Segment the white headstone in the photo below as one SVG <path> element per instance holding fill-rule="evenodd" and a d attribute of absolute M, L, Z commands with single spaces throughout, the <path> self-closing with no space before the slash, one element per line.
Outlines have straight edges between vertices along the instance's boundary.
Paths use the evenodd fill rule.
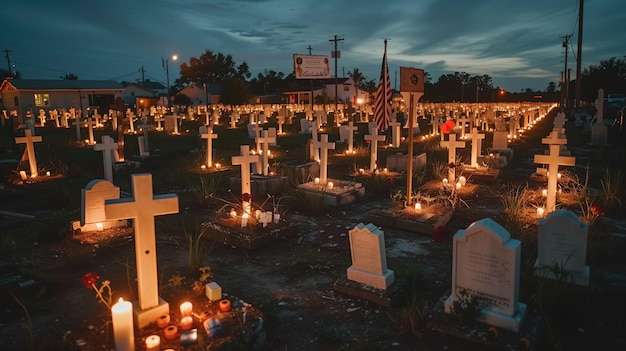
<path fill-rule="evenodd" d="M 564 275 L 563 277 L 569 282 L 585 286 L 589 286 L 590 268 L 586 264 L 588 228 L 587 224 L 581 221 L 577 215 L 570 211 L 564 210 L 559 210 L 550 213 L 547 217 L 539 220 L 538 227 L 538 257 L 535 266 L 538 275 L 550 278 L 555 278 L 554 273 L 558 272 Z"/>
<path fill-rule="evenodd" d="M 387 268 L 384 234 L 382 230 L 373 224 L 364 225 L 360 223 L 349 231 L 350 248 L 351 250 L 352 264 L 347 270 L 347 279 L 356 282 L 379 289 L 385 290 L 390 287 L 394 280 L 394 272 Z"/>
<path fill-rule="evenodd" d="M 504 150 L 508 149 L 508 132 L 506 131 L 499 131 L 497 130 L 493 132 L 492 150 Z"/>
<path fill-rule="evenodd" d="M 464 230 L 458 230 L 453 239 L 452 292 L 450 297 L 445 301 L 445 311 L 450 314 L 454 313 L 454 303 L 460 301 L 464 298 L 474 297 L 479 299 L 481 309 L 478 321 L 518 332 L 525 314 L 526 306 L 518 301 L 519 289 L 521 253 L 521 241 L 511 238 L 509 232 L 490 218 L 486 218 L 473 223 Z"/>
<path fill-rule="evenodd" d="M 169 313 L 169 304 L 160 298 L 158 294 L 158 281 L 155 231 L 155 216 L 178 213 L 179 209 L 178 197 L 174 194 L 153 195 L 152 174 L 132 174 L 132 198 L 125 198 L 105 200 L 105 212 L 107 220 L 124 219 L 132 219 L 134 224 L 136 262 L 138 289 L 138 302 L 133 303 L 136 320 L 139 328 L 143 328 L 153 322 L 160 316 Z"/>
<path fill-rule="evenodd" d="M 81 229 L 87 231 L 94 230 L 98 230 L 98 223 L 101 229 L 105 229 L 122 226 L 126 224 L 125 220 L 118 221 L 116 220 L 107 220 L 105 212 L 105 200 L 120 199 L 120 188 L 116 186 L 112 183 L 106 180 L 97 179 L 89 182 L 85 188 L 81 190 L 81 217 L 80 221 Z"/>

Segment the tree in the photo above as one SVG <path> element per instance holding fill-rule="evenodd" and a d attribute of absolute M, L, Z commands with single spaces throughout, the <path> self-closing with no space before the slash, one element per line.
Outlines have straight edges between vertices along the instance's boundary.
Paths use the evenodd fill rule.
<path fill-rule="evenodd" d="M 582 84 L 581 89 L 581 100 L 593 102 L 597 98 L 599 89 L 603 88 L 605 93 L 626 93 L 626 60 L 621 60 L 614 57 L 607 60 L 602 60 L 599 65 L 591 65 L 582 71 L 581 80 Z M 572 87 L 569 91 L 574 91 Z M 575 80 L 573 86 L 575 86 Z"/>
<path fill-rule="evenodd" d="M 232 78 L 243 80 L 247 79 L 251 76 L 248 65 L 245 61 L 237 67 L 231 55 L 225 55 L 221 53 L 214 54 L 211 50 L 207 50 L 199 58 L 191 57 L 188 64 L 183 62 L 180 66 L 180 77 L 177 81 L 182 85 L 187 85 L 192 82 L 198 84 L 221 83 Z"/>
<path fill-rule="evenodd" d="M 220 95 L 220 103 L 227 105 L 232 105 L 245 104 L 249 103 L 253 95 L 250 90 L 248 84 L 244 81 L 238 78 L 233 78 L 225 79 L 222 83 Z"/>

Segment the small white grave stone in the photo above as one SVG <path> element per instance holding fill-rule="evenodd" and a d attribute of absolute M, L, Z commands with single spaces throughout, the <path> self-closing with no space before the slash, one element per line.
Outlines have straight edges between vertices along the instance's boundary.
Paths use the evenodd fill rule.
<path fill-rule="evenodd" d="M 550 213 L 547 217 L 539 220 L 538 225 L 538 256 L 535 266 L 537 275 L 555 279 L 554 273 L 561 270 L 567 280 L 579 285 L 589 286 L 590 268 L 586 264 L 588 225 L 580 220 L 573 212 L 565 210 L 559 210 Z"/>
<path fill-rule="evenodd" d="M 526 311 L 526 305 L 518 302 L 519 290 L 521 251 L 521 241 L 511 238 L 509 232 L 490 218 L 486 218 L 473 223 L 464 230 L 458 230 L 453 239 L 452 293 L 445 303 L 445 311 L 450 314 L 454 313 L 454 303 L 460 301 L 464 298 L 474 297 L 479 299 L 481 310 L 477 321 L 518 332 Z"/>
<path fill-rule="evenodd" d="M 95 231 L 118 227 L 123 227 L 127 225 L 127 220 L 107 220 L 105 213 L 105 200 L 120 199 L 120 188 L 116 186 L 112 183 L 106 180 L 97 179 L 89 182 L 85 188 L 81 190 L 81 210 L 80 227 L 73 223 L 73 230 L 80 229 L 83 231 Z"/>
<path fill-rule="evenodd" d="M 387 269 L 386 255 L 384 239 L 384 232 L 379 228 L 373 224 L 364 225 L 360 223 L 349 231 L 350 249 L 351 249 L 352 265 L 347 270 L 347 279 L 373 287 L 384 290 L 390 287 L 394 280 L 394 271 Z"/>

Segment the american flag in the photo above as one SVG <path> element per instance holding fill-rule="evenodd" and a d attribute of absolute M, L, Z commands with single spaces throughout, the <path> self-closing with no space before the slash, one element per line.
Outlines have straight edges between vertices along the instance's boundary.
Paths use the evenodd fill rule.
<path fill-rule="evenodd" d="M 379 84 L 377 90 L 374 118 L 376 122 L 379 131 L 385 131 L 390 123 L 391 107 L 391 102 L 392 94 L 387 64 L 386 52 L 387 44 L 387 39 L 384 42 L 384 53 Z"/>

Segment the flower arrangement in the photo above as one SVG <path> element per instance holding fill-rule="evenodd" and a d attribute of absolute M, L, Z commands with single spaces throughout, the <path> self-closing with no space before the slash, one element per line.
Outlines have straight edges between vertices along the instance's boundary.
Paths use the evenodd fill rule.
<path fill-rule="evenodd" d="M 100 277 L 100 276 L 93 272 L 87 272 L 82 278 L 82 284 L 89 289 L 93 289 L 96 293 L 96 298 L 102 303 L 110 310 L 112 306 L 113 298 L 112 292 L 109 280 L 105 280 L 101 283 L 99 287 L 96 284 Z"/>

